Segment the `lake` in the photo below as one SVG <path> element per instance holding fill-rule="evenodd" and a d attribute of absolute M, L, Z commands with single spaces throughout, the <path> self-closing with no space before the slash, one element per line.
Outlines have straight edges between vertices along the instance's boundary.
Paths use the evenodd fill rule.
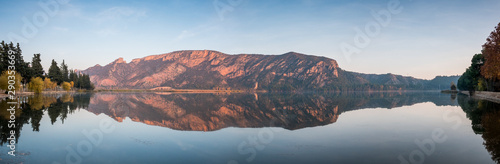
<path fill-rule="evenodd" d="M 46 163 L 50 164 L 77 163 L 220 163 L 226 164 L 263 163 L 464 163 L 500 163 L 500 105 L 486 101 L 473 100 L 466 96 L 442 94 L 437 92 L 327 93 L 237 93 L 225 94 L 205 93 L 201 94 L 187 93 L 100 93 L 91 94 L 69 94 L 39 95 L 24 97 L 24 101 L 15 112 L 15 127 L 9 127 L 10 116 L 6 99 L 1 101 L 0 120 L 2 146 L 0 150 L 0 163 Z M 9 155 L 10 131 L 15 131 L 15 156 Z"/>

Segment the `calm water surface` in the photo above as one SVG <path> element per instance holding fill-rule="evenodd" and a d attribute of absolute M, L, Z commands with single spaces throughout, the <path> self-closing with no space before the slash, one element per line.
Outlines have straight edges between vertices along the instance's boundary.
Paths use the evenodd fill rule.
<path fill-rule="evenodd" d="M 30 96 L 16 113 L 16 128 L 8 127 L 10 114 L 6 111 L 8 103 L 4 100 L 0 102 L 0 122 L 2 145 L 0 149 L 0 163 L 164 163 L 305 163 L 495 163 L 500 162 L 500 105 L 486 101 L 476 101 L 464 96 L 456 96 L 430 92 L 413 92 L 409 93 L 358 93 L 342 94 L 338 93 L 276 94 L 171 94 L 145 93 L 106 93 L 84 94 L 46 95 Z M 10 130 L 15 130 L 17 140 L 15 157 L 9 155 L 8 139 Z"/>

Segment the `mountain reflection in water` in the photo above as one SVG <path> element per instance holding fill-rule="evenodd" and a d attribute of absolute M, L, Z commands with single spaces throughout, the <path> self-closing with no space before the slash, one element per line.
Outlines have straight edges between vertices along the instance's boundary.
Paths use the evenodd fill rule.
<path fill-rule="evenodd" d="M 291 130 L 330 124 L 336 122 L 342 112 L 366 108 L 391 108 L 431 101 L 439 105 L 455 105 L 448 95 L 435 94 L 431 97 L 422 95 L 423 93 L 404 94 L 395 92 L 389 93 L 377 93 L 373 94 L 363 93 L 339 94 L 168 94 L 140 93 L 126 94 L 106 93 L 94 95 L 90 100 L 88 111 L 97 114 L 103 113 L 120 122 L 127 116 L 134 121 L 178 130 L 201 131 L 212 131 L 230 127 L 280 127 Z"/>

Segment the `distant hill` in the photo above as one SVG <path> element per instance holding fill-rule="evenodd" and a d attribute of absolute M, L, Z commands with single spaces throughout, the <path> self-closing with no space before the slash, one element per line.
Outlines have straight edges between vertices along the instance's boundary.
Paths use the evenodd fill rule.
<path fill-rule="evenodd" d="M 437 76 L 433 79 L 429 81 L 426 83 L 426 87 L 432 89 L 436 89 L 443 90 L 450 89 L 451 82 L 453 82 L 455 85 L 458 84 L 458 80 L 460 77 L 460 75 L 456 75 L 454 76 Z"/>
<path fill-rule="evenodd" d="M 375 75 L 358 73 L 342 70 L 334 59 L 291 52 L 280 55 L 241 54 L 231 55 L 209 50 L 194 50 L 192 51 L 179 51 L 158 55 L 149 56 L 133 60 L 129 63 L 120 58 L 104 66 L 97 65 L 87 69 L 82 72 L 90 75 L 91 80 L 98 89 L 149 89 L 159 87 L 166 87 L 178 89 L 228 89 L 251 90 L 287 91 L 292 90 L 337 90 L 352 91 L 375 90 L 422 89 L 438 89 L 440 85 L 447 88 L 452 80 L 456 82 L 457 77 L 438 77 L 433 80 L 426 80 L 405 76 L 390 74 Z"/>
<path fill-rule="evenodd" d="M 367 74 L 351 72 L 351 73 L 363 78 L 369 82 L 369 84 L 379 85 L 400 86 L 409 89 L 433 90 L 440 90 L 449 89 L 452 82 L 456 84 L 461 75 L 447 76 L 437 76 L 430 80 L 420 79 L 409 76 L 396 75 L 391 73 L 385 74 Z"/>

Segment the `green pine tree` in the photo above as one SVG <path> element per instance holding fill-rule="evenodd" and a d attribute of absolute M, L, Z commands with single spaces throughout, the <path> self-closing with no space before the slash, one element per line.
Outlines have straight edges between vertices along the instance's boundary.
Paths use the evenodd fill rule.
<path fill-rule="evenodd" d="M 68 78 L 69 72 L 67 64 L 66 66 L 64 59 L 63 62 L 62 62 L 60 67 L 61 75 L 61 80 L 67 82 L 69 82 L 69 76 Z"/>
<path fill-rule="evenodd" d="M 44 73 L 45 73 L 42 65 L 41 62 L 40 54 L 34 54 L 33 58 L 32 59 L 31 66 L 32 64 L 32 76 L 35 77 L 43 77 Z"/>
<path fill-rule="evenodd" d="M 57 82 L 58 86 L 62 81 L 62 74 L 60 69 L 57 65 L 57 62 L 54 60 L 52 60 L 51 66 L 49 68 L 48 72 L 48 76 L 52 81 Z"/>

